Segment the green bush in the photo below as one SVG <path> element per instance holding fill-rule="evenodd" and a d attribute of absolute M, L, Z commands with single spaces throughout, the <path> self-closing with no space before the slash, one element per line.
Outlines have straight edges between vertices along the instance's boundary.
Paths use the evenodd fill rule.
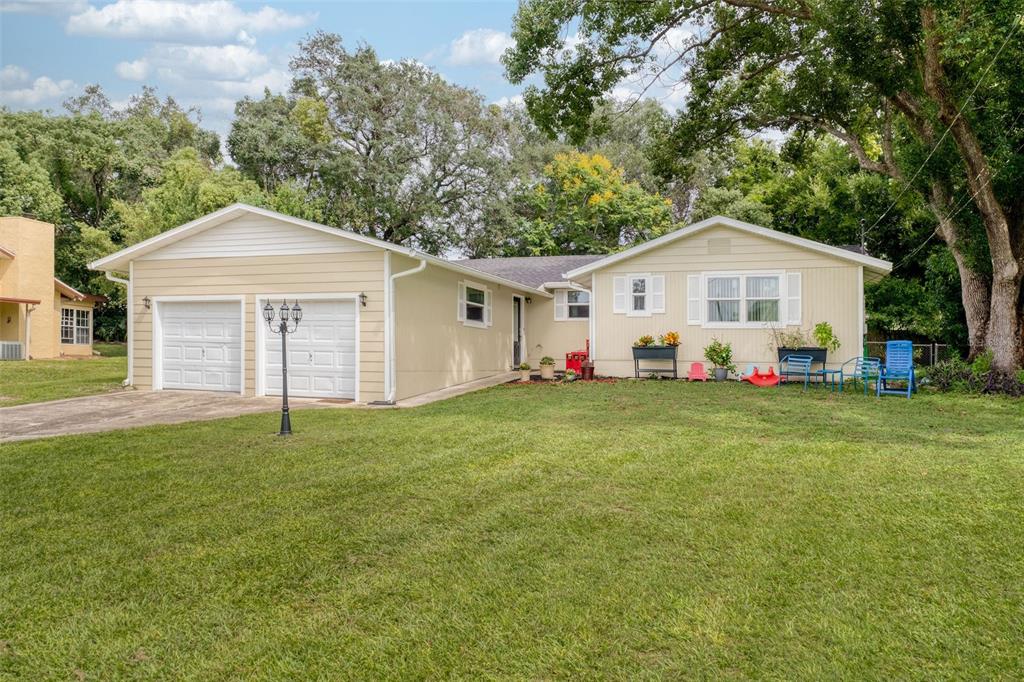
<path fill-rule="evenodd" d="M 731 372 L 735 372 L 736 368 L 732 361 L 732 351 L 731 344 L 722 342 L 716 338 L 704 349 L 704 357 L 717 368 L 725 368 Z"/>

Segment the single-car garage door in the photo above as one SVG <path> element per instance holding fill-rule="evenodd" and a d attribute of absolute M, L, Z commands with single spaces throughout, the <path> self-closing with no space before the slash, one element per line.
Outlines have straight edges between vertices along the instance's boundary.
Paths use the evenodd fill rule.
<path fill-rule="evenodd" d="M 236 392 L 241 392 L 242 338 L 240 302 L 201 302 L 197 301 L 179 302 L 158 302 L 161 333 L 161 370 L 162 388 Z"/>
<path fill-rule="evenodd" d="M 354 399 L 356 383 L 356 317 L 355 302 L 351 300 L 300 300 L 303 311 L 303 317 L 295 332 L 289 335 L 287 340 L 288 358 L 289 395 L 308 397 Z M 265 392 L 269 395 L 281 395 L 281 341 L 278 335 L 267 332 L 265 348 Z"/>

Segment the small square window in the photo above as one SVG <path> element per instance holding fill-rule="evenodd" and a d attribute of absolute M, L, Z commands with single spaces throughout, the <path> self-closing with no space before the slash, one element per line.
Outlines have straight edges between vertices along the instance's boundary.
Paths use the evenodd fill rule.
<path fill-rule="evenodd" d="M 568 315 L 569 319 L 584 319 L 589 318 L 590 293 L 577 290 L 569 290 L 567 293 Z"/>

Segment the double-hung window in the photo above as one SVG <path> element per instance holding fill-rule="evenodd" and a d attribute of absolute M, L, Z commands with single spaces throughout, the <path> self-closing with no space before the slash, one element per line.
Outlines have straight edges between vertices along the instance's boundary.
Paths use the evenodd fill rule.
<path fill-rule="evenodd" d="M 783 277 L 781 273 L 717 273 L 704 275 L 704 323 L 708 326 L 739 326 L 760 327 L 783 322 Z"/>
<path fill-rule="evenodd" d="M 648 316 L 665 312 L 665 276 L 661 274 L 630 274 L 613 277 L 613 312 L 630 316 Z"/>
<path fill-rule="evenodd" d="M 61 308 L 61 343 L 83 345 L 91 344 L 91 311 L 81 309 Z"/>
<path fill-rule="evenodd" d="M 584 320 L 589 319 L 590 305 L 590 292 L 576 289 L 561 289 L 555 291 L 555 298 L 554 305 L 556 321 L 577 320 Z"/>
<path fill-rule="evenodd" d="M 458 318 L 465 326 L 488 327 L 491 322 L 491 291 L 484 286 L 469 282 L 459 282 Z"/>

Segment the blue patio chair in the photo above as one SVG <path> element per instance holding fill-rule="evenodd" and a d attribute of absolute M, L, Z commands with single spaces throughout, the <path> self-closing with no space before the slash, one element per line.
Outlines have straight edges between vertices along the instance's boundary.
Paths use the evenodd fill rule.
<path fill-rule="evenodd" d="M 879 379 L 876 383 L 876 395 L 888 394 L 903 395 L 910 399 L 912 392 L 916 389 L 915 382 L 915 373 L 913 357 L 913 345 L 911 341 L 887 341 L 885 362 L 881 369 Z M 890 387 L 890 382 L 904 382 L 906 387 Z"/>
<path fill-rule="evenodd" d="M 785 356 L 779 364 L 779 372 L 780 380 L 778 385 L 781 386 L 784 381 L 788 383 L 790 376 L 802 377 L 804 382 L 804 390 L 807 390 L 811 374 L 811 366 L 814 360 L 812 356 L 792 354 Z"/>
<path fill-rule="evenodd" d="M 841 368 L 839 392 L 843 391 L 845 381 L 848 379 L 855 383 L 859 379 L 863 385 L 864 394 L 867 395 L 868 391 L 868 383 L 873 379 L 877 385 L 879 380 L 881 368 L 881 359 L 876 357 L 856 357 L 844 362 Z"/>

